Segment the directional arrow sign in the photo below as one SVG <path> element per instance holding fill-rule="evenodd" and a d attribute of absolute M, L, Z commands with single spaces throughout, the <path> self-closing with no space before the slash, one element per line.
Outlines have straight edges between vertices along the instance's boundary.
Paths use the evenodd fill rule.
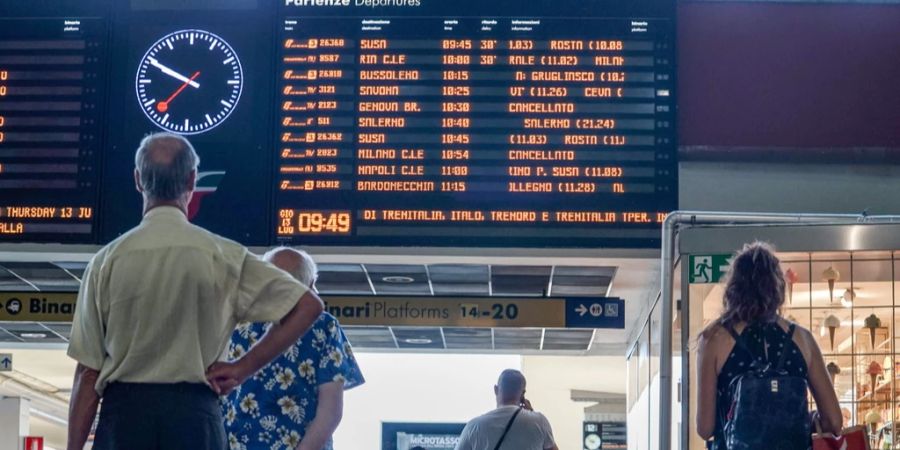
<path fill-rule="evenodd" d="M 623 299 L 600 297 L 595 298 L 575 297 L 566 299 L 566 328 L 597 328 L 620 329 L 625 328 L 624 303 Z"/>
<path fill-rule="evenodd" d="M 7 372 L 12 371 L 12 354 L 0 354 L 0 372 Z"/>
<path fill-rule="evenodd" d="M 588 308 L 583 305 L 584 304 L 579 304 L 579 306 L 574 310 L 580 315 L 578 316 L 582 317 L 588 312 Z"/>

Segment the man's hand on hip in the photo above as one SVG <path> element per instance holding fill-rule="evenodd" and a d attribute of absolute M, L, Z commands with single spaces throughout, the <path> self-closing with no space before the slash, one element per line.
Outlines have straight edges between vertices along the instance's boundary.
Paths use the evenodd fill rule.
<path fill-rule="evenodd" d="M 217 362 L 213 364 L 207 369 L 206 378 L 215 392 L 219 395 L 226 396 L 253 374 L 238 361 L 236 362 Z"/>
<path fill-rule="evenodd" d="M 206 377 L 213 389 L 221 395 L 226 395 L 292 345 L 309 330 L 322 312 L 324 308 L 323 302 L 315 293 L 307 291 L 298 301 L 294 308 L 283 317 L 280 322 L 271 326 L 268 331 L 243 357 L 232 363 L 215 363 L 208 368 Z"/>

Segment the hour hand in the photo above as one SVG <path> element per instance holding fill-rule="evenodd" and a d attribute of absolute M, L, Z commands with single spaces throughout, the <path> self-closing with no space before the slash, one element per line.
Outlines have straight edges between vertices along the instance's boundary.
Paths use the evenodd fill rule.
<path fill-rule="evenodd" d="M 194 88 L 198 88 L 201 86 L 197 82 L 191 79 L 180 74 L 166 66 L 162 64 L 156 59 L 152 57 L 148 57 L 151 64 L 159 69 L 164 73 Z"/>

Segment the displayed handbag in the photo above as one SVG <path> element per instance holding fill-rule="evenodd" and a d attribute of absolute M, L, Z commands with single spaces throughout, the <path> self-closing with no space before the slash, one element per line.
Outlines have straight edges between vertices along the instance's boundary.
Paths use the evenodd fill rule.
<path fill-rule="evenodd" d="M 813 434 L 812 443 L 812 450 L 871 450 L 866 427 L 861 425 L 847 428 L 845 428 L 840 436 L 834 436 L 830 433 L 822 433 L 820 424 L 816 420 L 816 426 L 817 432 Z"/>

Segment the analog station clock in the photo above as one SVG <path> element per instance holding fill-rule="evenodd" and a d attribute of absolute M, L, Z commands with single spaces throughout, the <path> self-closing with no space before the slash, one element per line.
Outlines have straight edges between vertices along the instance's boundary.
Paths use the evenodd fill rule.
<path fill-rule="evenodd" d="M 198 134 L 211 130 L 226 120 L 236 107 L 241 95 L 243 80 L 242 68 L 238 56 L 229 44 L 217 35 L 204 30 L 190 29 L 173 32 L 161 38 L 149 48 L 139 63 L 135 83 L 137 98 L 141 108 L 148 119 L 162 129 L 184 135 Z"/>

